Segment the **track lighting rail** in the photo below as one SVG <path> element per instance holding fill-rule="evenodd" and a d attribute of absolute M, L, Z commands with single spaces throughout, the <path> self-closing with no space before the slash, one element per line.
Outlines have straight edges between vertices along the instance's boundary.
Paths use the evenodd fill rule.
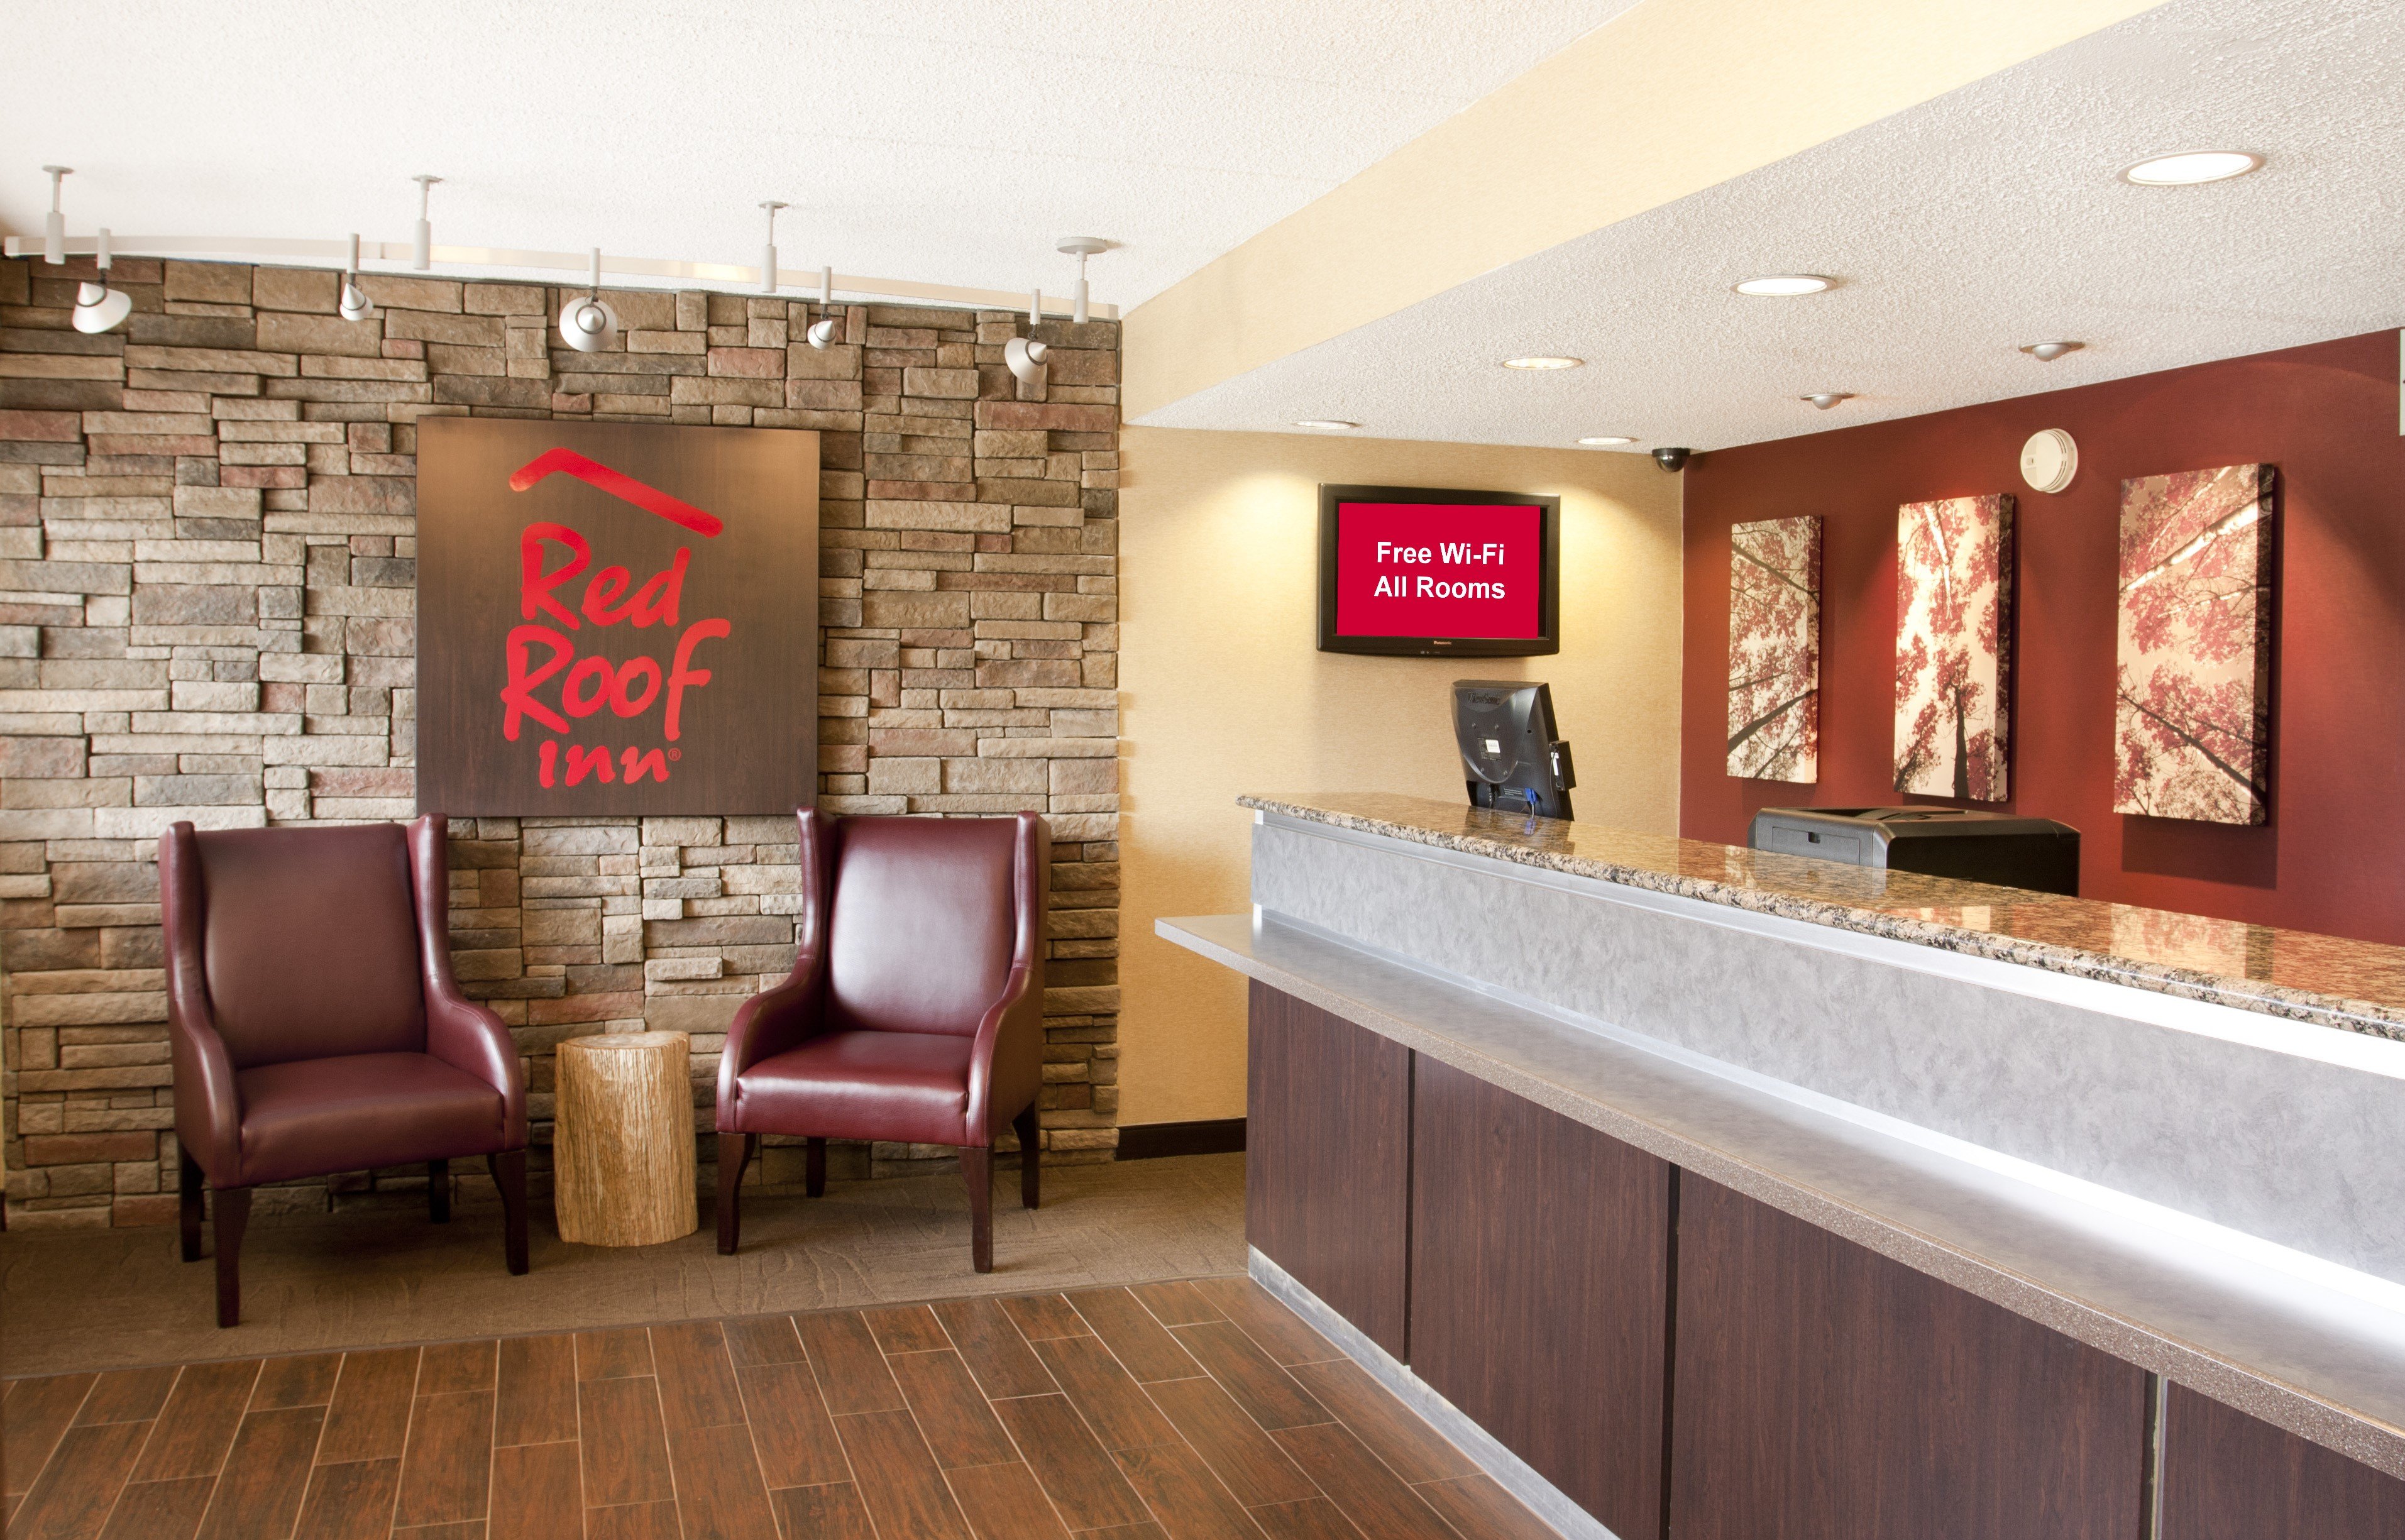
<path fill-rule="evenodd" d="M 171 236 L 114 236 L 111 245 L 116 258 L 150 257 L 254 262 L 258 264 L 341 268 L 350 255 L 346 240 Z M 1027 293 L 837 273 L 833 282 L 840 301 L 889 300 L 1018 312 L 1027 305 Z M 429 253 L 434 268 L 514 271 L 565 287 L 583 287 L 590 254 L 437 245 Z M 763 274 L 758 266 L 610 256 L 603 260 L 603 274 L 636 281 L 631 287 L 668 287 L 688 284 L 761 288 Z M 414 273 L 415 243 L 361 241 L 359 259 L 400 276 Z M 7 236 L 0 247 L 9 259 L 41 254 L 40 237 Z M 815 287 L 820 270 L 779 268 L 778 283 Z M 67 255 L 95 255 L 96 242 L 92 237 L 70 237 L 63 243 Z M 1075 309 L 1071 301 L 1046 300 L 1045 314 L 1068 317 Z M 1095 302 L 1087 308 L 1095 319 L 1118 319 L 1118 307 Z M 450 273 L 455 277 L 493 277 L 499 273 Z"/>

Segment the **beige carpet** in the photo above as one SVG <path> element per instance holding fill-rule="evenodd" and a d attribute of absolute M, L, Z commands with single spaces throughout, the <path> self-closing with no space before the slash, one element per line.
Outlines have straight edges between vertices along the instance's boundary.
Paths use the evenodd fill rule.
<path fill-rule="evenodd" d="M 742 1252 L 721 1258 L 707 1201 L 696 1234 L 656 1248 L 604 1249 L 560 1242 L 540 1204 L 532 1228 L 531 1274 L 514 1279 L 504 1270 L 499 1208 L 458 1206 L 449 1225 L 430 1225 L 418 1210 L 256 1219 L 244 1250 L 244 1324 L 222 1332 L 214 1325 L 213 1264 L 179 1262 L 174 1228 L 9 1234 L 0 1239 L 0 1369 L 7 1377 L 998 1294 L 1014 1295 L 1243 1271 L 1243 1155 L 1222 1155 L 1057 1168 L 1045 1172 L 1044 1208 L 1032 1213 L 1017 1206 L 1015 1172 L 999 1174 L 995 1193 L 995 1271 L 980 1276 L 970 1267 L 965 1197 L 956 1172 L 830 1184 L 824 1198 L 746 1196 Z"/>

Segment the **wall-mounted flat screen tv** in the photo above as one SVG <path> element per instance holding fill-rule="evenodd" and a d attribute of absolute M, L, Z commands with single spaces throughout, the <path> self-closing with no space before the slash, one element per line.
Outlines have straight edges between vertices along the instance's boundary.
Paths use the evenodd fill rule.
<path fill-rule="evenodd" d="M 1322 484 L 1320 490 L 1318 648 L 1326 651 L 1407 656 L 1497 657 L 1550 654 L 1558 652 L 1558 497 L 1498 492 L 1386 486 Z"/>

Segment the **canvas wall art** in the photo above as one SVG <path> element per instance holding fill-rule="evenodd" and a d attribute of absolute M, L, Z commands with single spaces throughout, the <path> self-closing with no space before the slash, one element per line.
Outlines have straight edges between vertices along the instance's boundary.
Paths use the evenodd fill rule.
<path fill-rule="evenodd" d="M 1904 504 L 1898 525 L 1896 680 L 1893 788 L 1900 792 L 1994 802 L 2009 796 L 2010 641 L 2014 498 L 2006 494 Z"/>
<path fill-rule="evenodd" d="M 2252 464 L 2123 481 L 2119 542 L 2115 806 L 2125 814 L 2240 824 L 2267 821 L 2270 735 L 2273 467 Z"/>
<path fill-rule="evenodd" d="M 1731 529 L 1727 722 L 1727 773 L 1735 777 L 1809 783 L 1817 779 L 1821 520 L 1803 516 L 1737 525 Z"/>

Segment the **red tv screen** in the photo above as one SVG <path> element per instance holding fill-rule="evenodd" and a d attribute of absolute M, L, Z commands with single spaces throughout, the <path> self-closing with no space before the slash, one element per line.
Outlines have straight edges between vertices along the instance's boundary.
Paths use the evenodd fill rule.
<path fill-rule="evenodd" d="M 1554 651 L 1554 499 L 1348 487 L 1341 492 L 1371 495 L 1325 497 L 1323 510 L 1322 647 L 1330 650 L 1472 655 Z"/>

